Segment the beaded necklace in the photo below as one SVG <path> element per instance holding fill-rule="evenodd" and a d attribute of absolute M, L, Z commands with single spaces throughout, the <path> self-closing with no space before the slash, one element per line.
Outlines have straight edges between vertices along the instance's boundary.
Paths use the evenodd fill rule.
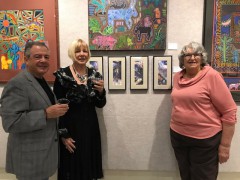
<path fill-rule="evenodd" d="M 72 65 L 74 72 L 75 73 L 77 78 L 78 78 L 81 83 L 85 83 L 87 81 L 88 77 L 88 69 L 86 66 L 86 73 L 82 75 L 79 74 L 76 70 L 74 66 L 75 65 Z"/>

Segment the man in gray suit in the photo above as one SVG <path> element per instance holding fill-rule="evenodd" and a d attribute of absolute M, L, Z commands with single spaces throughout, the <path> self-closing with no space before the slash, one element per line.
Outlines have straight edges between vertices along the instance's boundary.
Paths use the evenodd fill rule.
<path fill-rule="evenodd" d="M 66 113 L 68 109 L 68 104 L 56 104 L 56 99 L 51 89 L 47 84 L 43 76 L 48 70 L 51 62 L 49 49 L 43 42 L 30 42 L 26 44 L 25 51 L 25 60 L 27 68 L 9 81 L 3 90 L 0 102 L 0 114 L 2 118 L 2 124 L 5 131 L 9 133 L 7 146 L 6 167 L 6 172 L 15 174 L 18 180 L 46 180 L 55 173 L 58 163 L 58 145 L 57 122 L 58 118 Z"/>

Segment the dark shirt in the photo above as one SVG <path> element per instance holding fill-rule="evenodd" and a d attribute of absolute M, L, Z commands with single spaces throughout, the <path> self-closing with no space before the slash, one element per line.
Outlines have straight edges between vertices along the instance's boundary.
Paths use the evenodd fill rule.
<path fill-rule="evenodd" d="M 46 93 L 48 97 L 52 104 L 53 106 L 55 104 L 55 100 L 54 95 L 52 91 L 48 85 L 45 79 L 43 78 L 36 78 L 35 76 L 35 78 L 39 83 Z"/>

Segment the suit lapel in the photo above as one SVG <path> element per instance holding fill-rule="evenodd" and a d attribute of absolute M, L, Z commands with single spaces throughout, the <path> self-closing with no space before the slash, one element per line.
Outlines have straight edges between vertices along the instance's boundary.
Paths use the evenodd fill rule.
<path fill-rule="evenodd" d="M 35 90 L 35 91 L 39 93 L 40 95 L 45 101 L 49 106 L 52 105 L 52 104 L 46 93 L 39 83 L 38 82 L 34 77 L 34 76 L 30 74 L 26 69 L 24 72 L 24 74 L 29 82 L 30 82 L 32 86 Z"/>

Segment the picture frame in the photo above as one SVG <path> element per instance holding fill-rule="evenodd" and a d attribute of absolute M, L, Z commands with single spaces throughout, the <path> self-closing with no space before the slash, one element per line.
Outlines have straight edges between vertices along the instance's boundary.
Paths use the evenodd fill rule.
<path fill-rule="evenodd" d="M 133 90 L 147 90 L 148 88 L 148 58 L 147 56 L 139 57 L 135 57 L 131 56 L 130 59 L 130 89 Z"/>
<path fill-rule="evenodd" d="M 93 68 L 94 69 L 98 72 L 103 76 L 104 76 L 103 65 L 103 57 L 101 56 L 91 56 L 87 64 L 87 65 L 89 68 Z"/>
<path fill-rule="evenodd" d="M 0 0 L 0 22 L 4 22 L 8 24 L 8 26 L 4 26 L 3 23 L 0 23 L 0 42 L 0 55 L 2 67 L 1 65 L 0 70 L 0 83 L 6 83 L 13 77 L 17 74 L 24 69 L 26 69 L 26 65 L 24 59 L 24 50 L 26 42 L 31 41 L 38 41 L 45 42 L 49 48 L 51 53 L 50 58 L 51 63 L 48 72 L 44 76 L 47 82 L 53 83 L 55 79 L 53 72 L 59 68 L 59 60 L 58 17 L 58 0 L 51 0 L 45 1 L 39 0 L 35 0 L 34 3 L 30 0 L 23 0 L 19 1 L 11 0 Z"/>
<path fill-rule="evenodd" d="M 204 21 L 203 44 L 208 53 L 209 60 L 209 64 L 216 70 L 222 74 L 227 86 L 232 94 L 234 101 L 239 102 L 240 100 L 240 75 L 239 68 L 240 60 L 239 62 L 240 40 L 240 31 L 239 27 L 240 19 L 240 15 L 239 11 L 240 1 L 228 0 L 216 0 L 210 1 L 204 0 L 205 6 Z"/>
<path fill-rule="evenodd" d="M 172 56 L 153 56 L 153 90 L 168 90 L 172 89 Z"/>
<path fill-rule="evenodd" d="M 126 57 L 108 57 L 108 89 L 111 90 L 126 90 Z"/>

